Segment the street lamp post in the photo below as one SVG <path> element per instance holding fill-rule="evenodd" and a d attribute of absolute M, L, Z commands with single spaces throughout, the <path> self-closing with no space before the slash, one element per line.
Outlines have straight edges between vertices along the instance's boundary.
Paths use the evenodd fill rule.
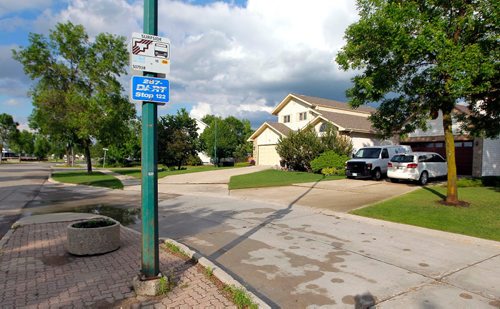
<path fill-rule="evenodd" d="M 106 153 L 108 150 L 108 148 L 103 148 L 104 152 L 103 165 L 103 169 L 105 167 Z"/>

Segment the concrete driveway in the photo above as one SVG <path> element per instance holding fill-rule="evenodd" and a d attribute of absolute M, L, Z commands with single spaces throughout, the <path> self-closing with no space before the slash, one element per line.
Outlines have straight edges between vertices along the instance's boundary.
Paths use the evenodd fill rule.
<path fill-rule="evenodd" d="M 204 196 L 225 196 L 229 195 L 228 185 L 229 181 L 232 176 L 247 174 L 269 169 L 271 167 L 255 166 L 251 166 L 247 167 L 223 169 L 210 171 L 168 176 L 158 180 L 158 191 L 162 193 L 173 194 L 203 195 Z M 140 191 L 141 189 L 140 185 L 126 188 L 128 190 Z"/>
<path fill-rule="evenodd" d="M 231 190 L 230 196 L 250 200 L 269 202 L 285 205 L 293 204 L 298 205 L 332 210 L 338 212 L 347 212 L 354 209 L 416 190 L 420 187 L 413 184 L 392 183 L 387 181 L 357 180 L 351 179 L 341 179 L 343 180 L 324 181 L 313 183 L 303 183 L 290 186 Z"/>
<path fill-rule="evenodd" d="M 277 187 L 228 190 L 228 184 L 231 176 L 253 173 L 270 168 L 259 166 L 241 168 L 228 169 L 169 176 L 158 180 L 158 190 L 163 193 L 218 197 L 230 195 L 234 198 L 286 205 L 292 204 L 303 206 L 327 209 L 339 212 L 347 212 L 356 208 L 390 198 L 418 189 L 420 187 L 413 184 L 392 183 L 387 181 L 357 180 L 347 179 L 309 183 L 304 183 Z M 140 185 L 128 189 L 140 191 Z"/>

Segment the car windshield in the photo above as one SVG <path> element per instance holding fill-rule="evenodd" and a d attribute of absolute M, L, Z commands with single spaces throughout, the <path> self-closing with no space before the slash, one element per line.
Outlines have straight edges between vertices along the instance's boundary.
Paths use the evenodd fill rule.
<path fill-rule="evenodd" d="M 381 148 L 363 148 L 359 150 L 358 150 L 356 154 L 355 153 L 354 158 L 379 158 L 380 152 L 381 152 Z"/>
<path fill-rule="evenodd" d="M 404 163 L 413 162 L 414 160 L 414 156 L 412 155 L 395 155 L 391 160 L 391 162 L 397 162 Z"/>

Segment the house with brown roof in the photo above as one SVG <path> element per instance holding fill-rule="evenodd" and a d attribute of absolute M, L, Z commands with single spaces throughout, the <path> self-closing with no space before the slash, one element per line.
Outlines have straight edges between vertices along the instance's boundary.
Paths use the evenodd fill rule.
<path fill-rule="evenodd" d="M 452 131 L 454 136 L 456 166 L 458 175 L 471 175 L 476 177 L 487 176 L 500 176 L 500 139 L 496 138 L 489 138 L 475 137 L 461 131 L 460 124 L 456 121 L 456 117 L 453 117 Z M 425 131 L 418 129 L 401 140 L 401 144 L 410 145 L 413 151 L 427 151 L 439 153 L 446 158 L 446 153 L 444 133 L 442 118 L 442 112 L 439 112 L 436 118 L 427 120 L 427 130 Z M 451 115 L 469 112 L 468 108 L 463 105 L 456 105 Z"/>
<path fill-rule="evenodd" d="M 363 147 L 384 144 L 390 144 L 390 141 L 383 141 L 378 139 L 372 126 L 368 118 L 375 110 L 374 108 L 363 106 L 353 110 L 348 104 L 332 100 L 296 94 L 289 94 L 276 106 L 272 112 L 273 115 L 277 116 L 277 122 L 265 122 L 252 134 L 248 140 L 253 142 L 253 151 L 255 160 L 257 165 L 279 165 L 280 157 L 276 150 L 276 146 L 280 138 L 286 137 L 291 130 L 298 130 L 312 125 L 318 134 L 324 132 L 328 124 L 335 126 L 340 134 L 350 137 L 354 150 Z"/>

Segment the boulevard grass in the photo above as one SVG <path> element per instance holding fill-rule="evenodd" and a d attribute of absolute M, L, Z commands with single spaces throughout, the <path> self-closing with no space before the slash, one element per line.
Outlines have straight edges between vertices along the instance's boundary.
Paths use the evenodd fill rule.
<path fill-rule="evenodd" d="M 216 167 L 211 165 L 191 166 L 183 166 L 184 169 L 171 171 L 165 168 L 159 168 L 158 174 L 158 178 L 162 178 L 168 176 L 175 175 L 192 173 L 209 171 L 216 170 L 241 167 L 250 166 L 246 163 L 238 163 L 233 167 Z M 110 168 L 110 170 L 117 173 L 134 177 L 140 179 L 141 177 L 141 168 L 133 167 L 135 168 Z"/>
<path fill-rule="evenodd" d="M 470 203 L 469 207 L 460 207 L 446 206 L 438 202 L 445 198 L 447 188 L 440 186 L 424 187 L 425 188 L 367 207 L 352 211 L 353 214 L 390 221 L 450 232 L 493 240 L 500 241 L 500 191 L 498 187 L 464 187 L 458 189 L 459 199 Z"/>
<path fill-rule="evenodd" d="M 123 189 L 123 185 L 120 180 L 110 175 L 104 174 L 98 171 L 94 171 L 90 174 L 85 171 L 71 171 L 67 172 L 58 172 L 53 174 L 52 177 L 55 180 L 60 182 L 77 184 L 84 185 L 101 187 L 105 187 L 113 189 Z"/>
<path fill-rule="evenodd" d="M 296 183 L 316 182 L 319 181 L 343 179 L 346 177 L 344 176 L 325 176 L 321 174 L 317 174 L 304 172 L 283 171 L 270 169 L 253 173 L 235 176 L 232 176 L 229 183 L 229 190 L 248 188 L 270 187 L 277 186 L 284 186 Z"/>

